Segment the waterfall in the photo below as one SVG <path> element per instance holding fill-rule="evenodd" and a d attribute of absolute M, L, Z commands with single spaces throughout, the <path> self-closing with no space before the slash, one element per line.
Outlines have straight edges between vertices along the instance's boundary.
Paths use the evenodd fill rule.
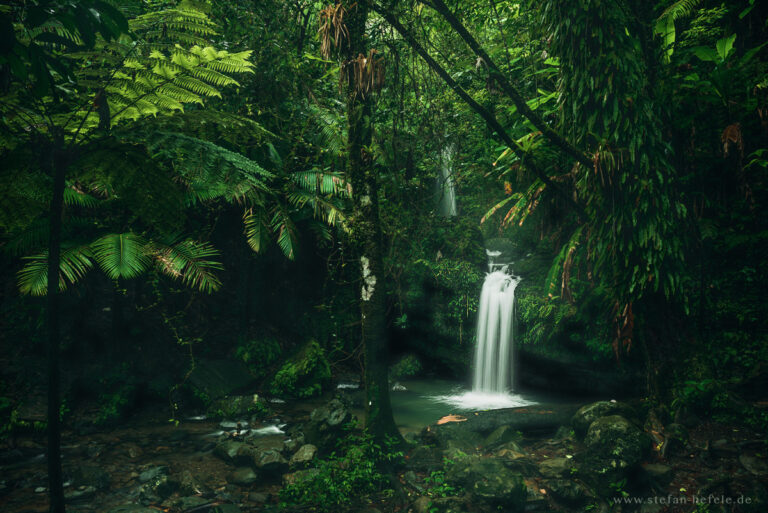
<path fill-rule="evenodd" d="M 453 177 L 453 158 L 455 153 L 455 149 L 453 145 L 449 144 L 442 149 L 440 157 L 440 173 L 437 180 L 437 192 L 438 212 L 441 216 L 448 217 L 457 216 L 457 211 L 455 185 Z"/>
<path fill-rule="evenodd" d="M 508 264 L 499 264 L 494 262 L 494 258 L 500 256 L 501 252 L 487 251 L 490 260 L 489 269 L 482 288 L 478 313 L 474 367 L 473 392 L 506 393 L 514 387 L 514 358 L 515 290 L 520 279 L 508 273 Z"/>

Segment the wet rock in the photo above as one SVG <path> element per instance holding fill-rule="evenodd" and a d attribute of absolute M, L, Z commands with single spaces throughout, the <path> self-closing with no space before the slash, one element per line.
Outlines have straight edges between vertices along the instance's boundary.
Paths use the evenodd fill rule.
<path fill-rule="evenodd" d="M 545 460 L 540 463 L 538 469 L 542 476 L 549 478 L 567 477 L 574 473 L 575 473 L 576 466 L 572 459 L 564 458 L 551 458 Z"/>
<path fill-rule="evenodd" d="M 257 474 L 249 467 L 239 467 L 226 476 L 226 481 L 232 484 L 243 487 L 248 487 L 255 483 L 258 479 Z"/>
<path fill-rule="evenodd" d="M 138 494 L 142 504 L 148 504 L 162 501 L 171 495 L 178 489 L 179 485 L 177 481 L 171 479 L 168 474 L 168 467 L 162 466 L 149 469 L 141 473 L 138 480 L 144 484 L 139 487 Z"/>
<path fill-rule="evenodd" d="M 751 456 L 746 454 L 742 454 L 738 457 L 740 462 L 744 467 L 745 469 L 755 476 L 759 477 L 768 475 L 768 460 L 754 456 Z"/>
<path fill-rule="evenodd" d="M 319 474 L 319 470 L 312 468 L 313 469 L 301 470 L 292 473 L 284 474 L 282 477 L 282 482 L 284 486 L 290 486 L 310 479 Z"/>
<path fill-rule="evenodd" d="M 710 450 L 711 454 L 717 457 L 724 458 L 736 457 L 740 452 L 739 448 L 733 443 L 726 439 L 719 439 L 714 441 L 710 445 Z"/>
<path fill-rule="evenodd" d="M 94 486 L 81 486 L 76 489 L 67 491 L 65 492 L 64 497 L 65 501 L 69 503 L 75 502 L 79 502 L 87 500 L 92 498 L 96 494 L 97 490 Z"/>
<path fill-rule="evenodd" d="M 262 504 L 268 502 L 270 498 L 270 494 L 265 493 L 252 492 L 248 494 L 248 501 L 253 503 Z"/>
<path fill-rule="evenodd" d="M 436 497 L 431 499 L 430 509 L 428 511 L 431 513 L 463 513 L 468 511 L 463 498 L 455 497 Z M 473 511 L 475 509 L 473 504 Z"/>
<path fill-rule="evenodd" d="M 430 513 L 430 508 L 432 504 L 432 498 L 425 496 L 421 496 L 413 502 L 411 509 L 412 513 Z"/>
<path fill-rule="evenodd" d="M 507 468 L 500 459 L 476 456 L 468 456 L 459 459 L 450 465 L 446 473 L 446 480 L 453 485 L 462 487 L 471 493 L 474 500 L 495 507 L 507 508 L 513 510 L 519 507 L 525 501 L 526 493 L 526 487 L 521 475 Z"/>
<path fill-rule="evenodd" d="M 673 475 L 673 469 L 667 465 L 656 463 L 647 463 L 642 465 L 643 468 L 647 476 L 656 484 L 662 486 L 666 486 L 671 482 Z"/>
<path fill-rule="evenodd" d="M 317 447 L 310 444 L 306 444 L 299 448 L 296 452 L 290 459 L 289 464 L 292 469 L 299 469 L 307 467 L 311 464 L 317 453 Z"/>
<path fill-rule="evenodd" d="M 519 442 L 521 435 L 519 432 L 508 425 L 504 425 L 499 427 L 495 430 L 484 440 L 483 445 L 486 448 L 492 450 L 495 448 L 510 442 Z"/>
<path fill-rule="evenodd" d="M 196 388 L 214 400 L 230 395 L 253 384 L 254 380 L 247 367 L 244 363 L 238 360 L 211 360 L 199 359 L 189 376 L 189 382 Z"/>
<path fill-rule="evenodd" d="M 254 463 L 262 475 L 276 477 L 288 471 L 289 465 L 288 461 L 284 458 L 280 452 L 270 449 L 257 451 L 254 455 Z"/>
<path fill-rule="evenodd" d="M 228 463 L 232 464 L 236 463 L 240 454 L 245 446 L 242 442 L 239 442 L 230 440 L 226 440 L 216 445 L 213 451 L 213 454 Z"/>
<path fill-rule="evenodd" d="M 666 457 L 671 455 L 678 454 L 685 450 L 689 442 L 689 432 L 682 424 L 672 423 L 665 426 L 664 431 L 666 441 L 662 448 L 662 455 Z"/>
<path fill-rule="evenodd" d="M 582 476 L 603 495 L 612 495 L 611 483 L 616 483 L 627 477 L 630 471 L 637 467 L 649 443 L 647 436 L 632 423 L 623 417 L 616 415 L 596 419 L 589 427 L 584 442 L 587 450 L 583 456 Z"/>
<path fill-rule="evenodd" d="M 202 497 L 196 496 L 189 496 L 185 497 L 181 497 L 177 499 L 171 501 L 171 506 L 181 511 L 185 511 L 200 507 L 210 503 L 210 500 Z"/>
<path fill-rule="evenodd" d="M 324 406 L 313 411 L 310 416 L 310 420 L 304 427 L 304 433 L 306 442 L 316 446 L 321 454 L 325 454 L 334 449 L 338 439 L 343 438 L 344 430 L 344 426 L 351 421 L 353 417 L 345 405 L 339 399 L 334 399 Z"/>
<path fill-rule="evenodd" d="M 240 513 L 240 509 L 237 505 L 233 504 L 223 504 L 217 506 L 211 510 L 211 513 Z"/>
<path fill-rule="evenodd" d="M 156 466 L 158 467 L 153 467 L 146 470 L 140 473 L 138 480 L 142 483 L 146 483 L 153 480 L 163 476 L 167 476 L 169 473 L 169 468 L 166 466 Z"/>
<path fill-rule="evenodd" d="M 181 473 L 179 480 L 179 494 L 181 495 L 188 496 L 201 494 L 207 491 L 207 487 L 196 478 L 189 470 L 186 470 Z"/>
<path fill-rule="evenodd" d="M 592 423 L 599 418 L 615 415 L 619 415 L 629 419 L 634 419 L 635 414 L 631 408 L 623 403 L 615 401 L 599 401 L 582 407 L 574 414 L 571 420 L 571 424 L 577 437 L 581 438 L 584 437 Z"/>
<path fill-rule="evenodd" d="M 99 466 L 85 464 L 79 466 L 73 470 L 70 476 L 73 486 L 77 487 L 81 486 L 92 487 L 97 490 L 105 489 L 109 487 L 110 483 L 110 475 Z"/>
<path fill-rule="evenodd" d="M 569 479 L 553 479 L 545 483 L 545 487 L 554 498 L 566 505 L 574 507 L 584 504 L 588 499 L 586 490 L 581 485 L 574 481 Z"/>
<path fill-rule="evenodd" d="M 296 451 L 305 444 L 305 435 L 301 432 L 296 432 L 291 435 L 291 439 L 285 440 L 285 449 L 291 453 L 297 452 Z"/>

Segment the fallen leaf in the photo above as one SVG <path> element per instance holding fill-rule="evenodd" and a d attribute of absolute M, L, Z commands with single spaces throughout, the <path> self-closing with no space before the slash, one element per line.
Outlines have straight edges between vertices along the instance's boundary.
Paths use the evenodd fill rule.
<path fill-rule="evenodd" d="M 465 417 L 458 415 L 451 414 L 451 415 L 444 416 L 444 417 L 437 421 L 437 424 L 440 425 L 445 424 L 451 422 L 462 422 L 467 420 Z"/>

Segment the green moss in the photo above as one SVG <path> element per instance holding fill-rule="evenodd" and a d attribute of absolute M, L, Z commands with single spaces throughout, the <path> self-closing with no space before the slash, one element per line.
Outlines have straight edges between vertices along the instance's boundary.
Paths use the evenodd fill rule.
<path fill-rule="evenodd" d="M 270 390 L 274 395 L 304 398 L 319 395 L 330 380 L 331 376 L 330 365 L 324 350 L 316 340 L 310 340 L 297 355 L 283 365 L 275 375 L 270 386 Z"/>

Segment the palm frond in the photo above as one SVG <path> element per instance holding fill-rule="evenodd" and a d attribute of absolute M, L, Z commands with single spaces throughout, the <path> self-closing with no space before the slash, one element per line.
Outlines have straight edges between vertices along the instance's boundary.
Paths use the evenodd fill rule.
<path fill-rule="evenodd" d="M 282 206 L 278 206 L 275 210 L 271 222 L 271 228 L 277 239 L 277 243 L 284 255 L 292 261 L 295 257 L 295 248 L 297 244 L 296 229 L 293 221 Z"/>
<path fill-rule="evenodd" d="M 148 244 L 144 239 L 135 234 L 129 232 L 121 234 L 110 234 L 102 237 L 91 244 L 94 258 L 106 275 L 112 279 L 122 278 L 127 279 L 137 277 L 148 269 L 151 263 Z"/>
<path fill-rule="evenodd" d="M 211 293 L 219 289 L 221 282 L 214 272 L 223 269 L 223 265 L 216 259 L 220 256 L 220 252 L 208 243 L 187 239 L 167 245 L 154 243 L 157 268 L 163 273 L 175 279 L 181 280 L 185 285 L 193 287 L 205 293 Z"/>
<path fill-rule="evenodd" d="M 78 281 L 92 268 L 91 251 L 87 245 L 79 247 L 62 248 L 60 256 L 59 290 L 63 291 Z M 20 293 L 36 296 L 43 296 L 47 294 L 48 278 L 48 251 L 39 254 L 23 258 L 29 262 L 17 273 Z"/>

